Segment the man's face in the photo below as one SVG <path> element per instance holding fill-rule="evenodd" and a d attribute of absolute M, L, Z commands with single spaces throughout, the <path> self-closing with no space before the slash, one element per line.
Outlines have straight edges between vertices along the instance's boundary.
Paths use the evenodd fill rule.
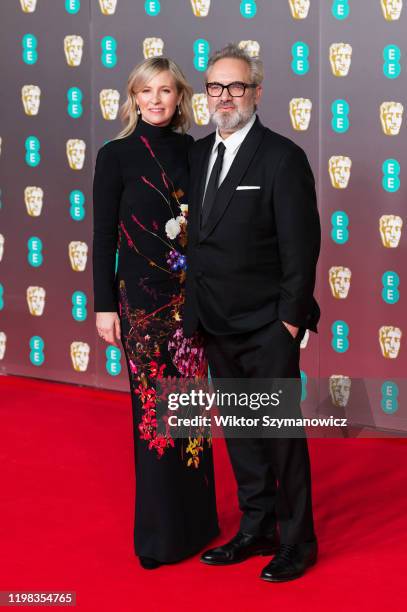
<path fill-rule="evenodd" d="M 212 121 L 222 130 L 231 132 L 231 133 L 239 129 L 248 121 L 255 111 L 255 106 L 258 102 L 260 98 L 262 89 L 260 85 L 254 89 L 247 89 L 242 97 L 232 97 L 226 88 L 220 97 L 212 97 L 208 95 L 208 105 Z M 207 77 L 207 82 L 215 82 L 227 85 L 236 82 L 251 83 L 250 68 L 248 64 L 243 60 L 235 58 L 224 58 L 219 60 L 209 69 Z"/>

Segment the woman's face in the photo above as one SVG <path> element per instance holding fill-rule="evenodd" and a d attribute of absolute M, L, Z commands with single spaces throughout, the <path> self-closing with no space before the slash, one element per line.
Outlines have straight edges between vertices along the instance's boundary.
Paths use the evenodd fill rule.
<path fill-rule="evenodd" d="M 136 95 L 136 101 L 141 111 L 141 115 L 143 120 L 150 124 L 158 126 L 165 126 L 169 124 L 181 99 L 181 95 L 177 91 L 174 79 L 170 71 L 166 70 L 161 72 L 149 80 L 144 86 Z"/>

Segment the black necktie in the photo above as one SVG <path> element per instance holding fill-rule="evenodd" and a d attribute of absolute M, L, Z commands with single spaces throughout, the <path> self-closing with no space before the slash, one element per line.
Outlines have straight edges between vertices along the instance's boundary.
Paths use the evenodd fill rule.
<path fill-rule="evenodd" d="M 226 148 L 224 144 L 220 142 L 217 148 L 217 155 L 207 186 L 202 206 L 201 217 L 201 226 L 205 225 L 207 221 L 215 200 L 218 188 L 220 174 L 222 169 L 223 159 Z"/>

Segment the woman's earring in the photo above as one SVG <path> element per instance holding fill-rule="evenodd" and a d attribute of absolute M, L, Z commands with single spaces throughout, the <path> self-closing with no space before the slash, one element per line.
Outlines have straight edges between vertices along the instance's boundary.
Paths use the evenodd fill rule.
<path fill-rule="evenodd" d="M 182 113 L 180 105 L 178 104 L 177 106 L 178 110 L 178 114 L 181 115 Z"/>
<path fill-rule="evenodd" d="M 137 111 L 136 109 L 137 115 L 141 115 L 141 111 L 139 106 L 137 104 Z"/>

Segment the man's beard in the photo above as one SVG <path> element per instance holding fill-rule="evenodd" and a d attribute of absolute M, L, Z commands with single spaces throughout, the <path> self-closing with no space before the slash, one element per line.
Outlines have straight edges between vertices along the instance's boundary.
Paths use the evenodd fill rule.
<path fill-rule="evenodd" d="M 227 130 L 231 129 L 236 130 L 242 128 L 250 119 L 255 111 L 256 108 L 254 104 L 247 108 L 248 109 L 242 110 L 236 109 L 229 111 L 226 113 L 218 113 L 218 109 L 213 113 L 211 117 L 212 122 L 220 129 Z"/>

